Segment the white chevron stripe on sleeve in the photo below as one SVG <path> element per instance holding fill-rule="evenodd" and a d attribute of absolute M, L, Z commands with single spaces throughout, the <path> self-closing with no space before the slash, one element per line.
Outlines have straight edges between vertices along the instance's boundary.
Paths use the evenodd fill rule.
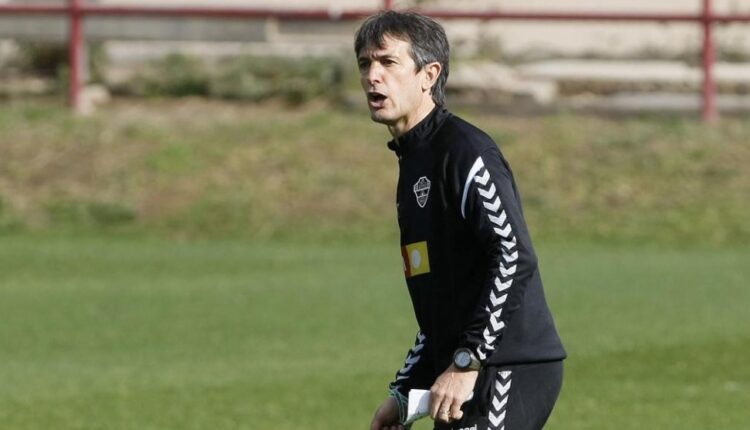
<path fill-rule="evenodd" d="M 505 411 L 504 411 L 498 415 L 496 415 L 491 412 L 490 411 L 489 418 L 489 419 L 493 427 L 496 428 L 501 425 L 504 421 L 505 417 Z"/>
<path fill-rule="evenodd" d="M 420 355 L 416 355 L 406 360 L 405 363 L 409 365 L 413 365 L 414 364 L 420 360 Z"/>
<path fill-rule="evenodd" d="M 484 331 L 483 332 L 483 337 L 487 338 L 492 337 L 496 337 L 490 332 L 489 327 L 485 327 Z M 491 341 L 490 343 L 492 343 Z"/>
<path fill-rule="evenodd" d="M 486 202 L 488 201 L 483 202 L 483 206 L 487 209 L 493 212 L 497 212 L 501 206 L 501 202 L 498 196 L 496 199 L 492 202 Z"/>
<path fill-rule="evenodd" d="M 491 184 L 489 189 L 485 190 L 486 189 L 478 188 L 479 195 L 480 194 L 484 199 L 488 200 L 494 198 L 496 194 L 496 189 L 494 184 Z"/>
<path fill-rule="evenodd" d="M 476 176 L 480 170 L 484 167 L 483 159 L 479 156 L 470 170 L 465 181 L 461 204 L 461 213 L 463 218 L 466 219 L 465 211 L 465 207 L 469 189 L 472 180 L 477 180 L 477 182 L 481 183 Z M 486 186 L 486 181 L 481 184 Z M 487 173 L 487 177 L 489 180 L 489 176 Z"/>
<path fill-rule="evenodd" d="M 492 336 L 486 328 L 485 331 L 483 334 L 484 339 L 486 343 L 490 344 L 494 344 L 495 340 L 496 340 L 497 336 Z"/>
<path fill-rule="evenodd" d="M 505 228 L 501 229 L 495 227 L 494 229 L 495 233 L 496 233 L 503 238 L 508 238 L 512 233 L 512 229 L 510 224 L 508 223 Z"/>
<path fill-rule="evenodd" d="M 491 222 L 499 227 L 503 227 L 506 221 L 507 217 L 506 213 L 503 209 L 498 217 L 490 214 L 488 214 L 488 218 L 489 218 Z"/>
<path fill-rule="evenodd" d="M 414 364 L 409 364 L 407 365 L 406 365 L 401 369 L 397 372 L 397 374 L 402 375 L 408 375 L 408 374 L 411 370 L 412 369 Z M 417 356 L 418 359 L 421 357 Z"/>
<path fill-rule="evenodd" d="M 498 333 L 501 329 L 505 327 L 505 326 L 504 322 L 500 321 L 493 315 L 491 315 L 489 320 L 494 333 Z"/>
<path fill-rule="evenodd" d="M 497 397 L 493 397 L 492 404 L 492 405 L 495 410 L 499 410 L 503 408 L 507 403 L 508 398 L 507 396 L 503 396 L 501 401 Z"/>
<path fill-rule="evenodd" d="M 506 382 L 508 383 L 503 384 L 498 379 L 495 384 L 495 388 L 500 395 L 501 396 L 505 396 L 508 392 L 511 386 L 511 381 Z"/>
<path fill-rule="evenodd" d="M 504 430 L 504 423 L 506 416 L 510 393 L 511 380 L 510 379 L 510 371 L 503 371 L 498 372 L 493 391 L 488 416 L 490 423 L 489 430 Z"/>
<path fill-rule="evenodd" d="M 499 298 L 496 296 L 494 291 L 493 290 L 490 294 L 490 301 L 494 307 L 504 304 L 507 298 L 507 294 L 505 294 L 499 297 Z"/>
<path fill-rule="evenodd" d="M 509 254 L 504 251 L 503 252 L 503 259 L 508 263 L 512 263 L 518 260 L 518 251 L 514 251 L 514 252 Z"/>
<path fill-rule="evenodd" d="M 510 239 L 501 241 L 501 245 L 509 250 L 509 251 L 516 247 L 517 243 L 515 236 L 514 236 Z"/>
<path fill-rule="evenodd" d="M 499 236 L 501 256 L 498 267 L 499 275 L 494 281 L 494 288 L 490 289 L 487 307 L 486 326 L 483 332 L 483 339 L 484 343 L 476 347 L 476 353 L 480 360 L 484 360 L 489 352 L 495 350 L 495 343 L 506 325 L 501 319 L 503 308 L 508 299 L 508 293 L 503 293 L 510 288 L 517 270 L 517 263 L 519 256 L 517 239 L 513 231 L 513 227 L 503 206 L 500 191 L 492 180 L 491 174 L 480 155 L 475 161 L 465 182 L 461 204 L 461 214 L 466 220 L 466 208 L 468 193 L 473 181 L 480 186 L 476 187 L 479 200 L 482 204 L 478 209 L 484 208 L 493 231 Z"/>
<path fill-rule="evenodd" d="M 420 351 L 424 348 L 424 341 L 426 340 L 426 336 L 422 332 L 418 332 L 415 344 L 410 350 L 405 360 L 404 366 L 397 372 L 396 381 L 397 382 L 401 380 L 409 378 L 409 374 L 416 363 L 417 364 L 420 361 L 421 357 Z"/>
<path fill-rule="evenodd" d="M 507 267 L 507 269 L 504 265 L 500 265 L 500 272 L 502 277 L 508 277 L 514 274 L 515 274 L 517 266 L 515 265 Z"/>
<path fill-rule="evenodd" d="M 475 181 L 483 186 L 485 186 L 490 178 L 489 172 L 485 170 L 482 176 L 475 176 L 474 179 Z M 484 167 L 484 165 L 481 166 Z"/>
<path fill-rule="evenodd" d="M 512 283 L 512 279 L 509 280 L 505 282 L 500 282 L 499 278 L 495 278 L 495 285 L 498 290 L 498 292 L 502 292 L 506 290 L 510 287 Z"/>

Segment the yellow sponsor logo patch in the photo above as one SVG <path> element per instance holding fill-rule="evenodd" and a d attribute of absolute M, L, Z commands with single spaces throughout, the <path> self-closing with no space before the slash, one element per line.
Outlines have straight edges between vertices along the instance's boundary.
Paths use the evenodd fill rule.
<path fill-rule="evenodd" d="M 404 266 L 405 275 L 407 278 L 423 274 L 430 273 L 430 268 L 427 242 L 425 241 L 405 245 L 401 249 Z"/>

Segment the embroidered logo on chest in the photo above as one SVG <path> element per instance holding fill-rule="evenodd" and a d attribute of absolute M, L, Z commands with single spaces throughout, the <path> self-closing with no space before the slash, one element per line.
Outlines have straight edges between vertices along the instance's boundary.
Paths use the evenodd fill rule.
<path fill-rule="evenodd" d="M 414 184 L 413 188 L 417 201 L 418 205 L 422 208 L 424 208 L 427 202 L 431 185 L 431 181 L 425 176 L 423 176 Z"/>

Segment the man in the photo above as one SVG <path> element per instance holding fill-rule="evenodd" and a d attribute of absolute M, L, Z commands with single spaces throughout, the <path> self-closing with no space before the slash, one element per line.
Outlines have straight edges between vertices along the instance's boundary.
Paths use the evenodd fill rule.
<path fill-rule="evenodd" d="M 420 14 L 389 11 L 369 17 L 356 33 L 355 50 L 372 120 L 386 125 L 394 139 L 387 145 L 398 155 L 400 170 L 397 193 L 397 208 L 406 280 L 420 330 L 403 366 L 390 386 L 390 393 L 372 419 L 371 430 L 404 430 L 406 398 L 411 388 L 431 389 L 430 415 L 435 421 L 435 429 L 540 429 L 545 424 L 562 385 L 562 361 L 566 356 L 546 303 L 536 259 L 523 216 L 520 200 L 509 165 L 489 136 L 446 110 L 444 90 L 449 70 L 449 45 L 442 26 Z"/>

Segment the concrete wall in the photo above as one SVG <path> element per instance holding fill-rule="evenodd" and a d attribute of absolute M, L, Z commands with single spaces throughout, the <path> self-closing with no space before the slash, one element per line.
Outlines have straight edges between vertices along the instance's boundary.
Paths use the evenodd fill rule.
<path fill-rule="evenodd" d="M 471 40 L 481 34 L 485 39 L 497 39 L 504 51 L 513 54 L 520 54 L 531 51 L 549 51 L 572 55 L 584 53 L 592 53 L 623 55 L 647 49 L 653 49 L 671 53 L 690 51 L 698 49 L 702 42 L 702 30 L 693 24 L 638 23 L 595 23 L 515 22 L 496 22 L 475 26 L 467 25 L 451 25 L 457 38 Z M 433 2 L 448 9 L 473 8 L 477 10 L 488 9 L 547 11 L 592 11 L 605 12 L 612 11 L 698 13 L 703 5 L 700 0 L 663 0 L 655 1 L 633 0 L 507 0 L 500 2 L 481 2 L 487 4 L 480 6 L 477 1 L 461 0 Z M 741 24 L 717 28 L 717 37 L 721 43 L 750 53 L 750 24 Z M 741 12 L 750 13 L 750 0 L 715 0 L 715 11 L 724 13 Z"/>
<path fill-rule="evenodd" d="M 451 21 L 445 23 L 457 53 L 471 54 L 477 50 L 479 40 L 495 45 L 498 50 L 514 55 L 547 52 L 568 55 L 591 53 L 624 55 L 649 49 L 673 53 L 697 50 L 701 43 L 701 31 L 697 26 L 689 24 L 668 24 L 511 22 L 494 22 L 484 23 Z M 90 18 L 86 25 L 87 34 L 93 38 L 129 40 L 235 41 L 244 42 L 274 43 L 283 45 L 308 44 L 312 47 L 333 46 L 348 47 L 356 23 L 277 23 L 188 19 L 181 20 L 132 18 Z M 638 11 L 699 12 L 702 0 L 483 0 L 433 0 L 424 3 L 430 7 L 459 10 L 489 10 L 501 8 L 505 10 L 616 11 Z M 98 0 L 104 4 L 145 4 L 207 6 L 224 5 L 254 7 L 347 9 L 352 8 L 379 8 L 384 3 L 380 0 L 288 0 L 272 2 L 256 0 Z M 60 19 L 39 17 L 24 19 L 15 17 L 0 17 L 0 37 L 17 37 L 62 40 L 66 32 L 66 23 Z M 750 24 L 719 27 L 717 34 L 721 47 L 750 53 Z M 715 0 L 717 11 L 725 13 L 738 12 L 750 13 L 750 0 Z M 396 7 L 411 7 L 414 1 L 396 0 Z"/>

